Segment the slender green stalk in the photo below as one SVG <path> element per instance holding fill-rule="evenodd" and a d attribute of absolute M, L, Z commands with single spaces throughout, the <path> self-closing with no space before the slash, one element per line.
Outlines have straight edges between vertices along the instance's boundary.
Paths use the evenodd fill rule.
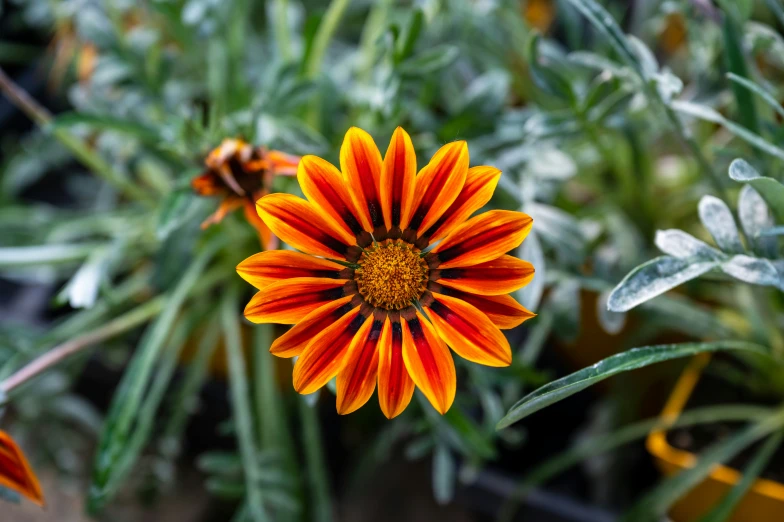
<path fill-rule="evenodd" d="M 165 302 L 164 296 L 158 296 L 117 318 L 92 331 L 60 344 L 20 369 L 3 381 L 0 385 L 0 390 L 6 394 L 10 393 L 20 386 L 71 356 L 89 347 L 130 330 L 144 323 L 161 311 Z"/>
<path fill-rule="evenodd" d="M 306 59 L 304 66 L 304 74 L 306 78 L 312 80 L 316 78 L 320 72 L 326 51 L 351 0 L 332 0 L 316 32 L 311 49 Z M 307 120 L 314 129 L 319 127 L 319 99 L 315 97 L 312 103 L 308 110 Z"/>
<path fill-rule="evenodd" d="M 358 73 L 358 81 L 366 81 L 369 79 L 376 56 L 375 50 L 377 41 L 382 34 L 386 25 L 391 3 L 390 0 L 377 0 L 371 10 L 362 32 L 359 51 L 360 59 L 360 65 Z"/>
<path fill-rule="evenodd" d="M 288 18 L 288 0 L 274 0 L 273 6 L 274 14 L 274 22 L 273 31 L 276 39 L 279 55 L 287 62 L 291 60 L 293 56 L 291 44 L 290 30 Z"/>
<path fill-rule="evenodd" d="M 241 342 L 239 322 L 237 316 L 238 293 L 235 287 L 224 293 L 221 306 L 221 318 L 223 326 L 230 377 L 230 386 L 233 414 L 240 452 L 243 462 L 243 469 L 245 474 L 247 502 L 251 519 L 255 522 L 261 522 L 270 519 L 264 509 L 261 487 L 262 480 L 258 458 L 259 453 L 254 432 L 253 416 L 250 401 L 246 365 Z"/>
<path fill-rule="evenodd" d="M 316 522 L 331 522 L 333 518 L 329 487 L 329 482 L 322 444 L 319 422 L 315 407 L 311 407 L 304 397 L 298 397 L 302 427 L 308 475 L 308 481 L 311 491 L 312 520 Z"/>
<path fill-rule="evenodd" d="M 12 103 L 20 109 L 32 120 L 42 128 L 49 129 L 53 136 L 65 146 L 74 156 L 80 162 L 95 173 L 133 198 L 142 201 L 150 202 L 151 196 L 120 173 L 114 170 L 112 166 L 91 149 L 82 141 L 71 134 L 66 129 L 49 126 L 53 116 L 26 92 L 8 77 L 0 66 L 0 92 L 4 93 Z"/>

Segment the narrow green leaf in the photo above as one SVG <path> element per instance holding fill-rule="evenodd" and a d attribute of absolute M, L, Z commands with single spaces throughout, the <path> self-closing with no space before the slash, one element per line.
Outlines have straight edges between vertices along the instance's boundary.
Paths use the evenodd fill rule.
<path fill-rule="evenodd" d="M 502 507 L 498 519 L 503 522 L 512 520 L 517 503 L 534 488 L 544 484 L 574 466 L 585 460 L 607 452 L 647 436 L 650 432 L 659 429 L 673 429 L 717 422 L 738 421 L 758 421 L 770 415 L 773 409 L 764 407 L 735 404 L 724 404 L 704 407 L 683 412 L 674 423 L 658 417 L 637 422 L 620 428 L 608 434 L 604 433 L 581 440 L 575 445 L 540 464 L 528 473 Z"/>
<path fill-rule="evenodd" d="M 53 264 L 58 264 L 82 261 L 97 249 L 106 246 L 101 243 L 82 243 L 80 244 L 59 244 L 18 247 L 0 247 L 0 268 L 7 268 L 26 267 Z"/>
<path fill-rule="evenodd" d="M 742 41 L 743 36 L 741 23 L 733 14 L 725 13 L 722 22 L 722 30 L 724 41 L 724 56 L 727 69 L 735 76 L 744 79 L 750 77 L 747 65 L 747 58 L 743 52 Z M 736 114 L 741 124 L 754 133 L 759 133 L 759 124 L 756 107 L 750 92 L 737 83 L 733 83 L 731 87 L 737 104 Z"/>
<path fill-rule="evenodd" d="M 727 75 L 728 79 L 734 83 L 756 94 L 772 108 L 776 112 L 781 116 L 784 117 L 784 109 L 774 96 L 762 86 L 753 81 L 730 72 Z"/>
<path fill-rule="evenodd" d="M 126 118 L 120 118 L 106 114 L 93 114 L 74 112 L 69 112 L 57 116 L 52 119 L 51 124 L 54 128 L 62 128 L 67 129 L 79 125 L 86 125 L 103 130 L 110 130 L 124 133 L 137 138 L 143 142 L 157 146 L 161 143 L 161 137 L 155 128 L 148 126 L 144 124 L 131 121 Z"/>
<path fill-rule="evenodd" d="M 255 434 L 253 415 L 250 400 L 246 365 L 241 343 L 240 328 L 238 317 L 238 297 L 236 291 L 225 292 L 221 306 L 221 318 L 223 327 L 229 370 L 233 417 L 240 451 L 242 457 L 249 512 L 254 522 L 263 522 L 269 519 L 263 504 L 262 480 L 258 457 L 257 438 Z"/>
<path fill-rule="evenodd" d="M 678 112 L 706 121 L 721 125 L 737 137 L 745 141 L 754 147 L 768 154 L 780 159 L 784 160 L 784 150 L 766 140 L 757 134 L 746 128 L 726 118 L 713 108 L 707 106 L 685 101 L 672 101 L 671 107 Z"/>
<path fill-rule="evenodd" d="M 701 454 L 698 461 L 694 466 L 663 482 L 652 491 L 644 496 L 623 518 L 623 522 L 652 522 L 665 515 L 671 505 L 707 477 L 718 463 L 722 463 L 727 461 L 761 438 L 784 426 L 784 409 L 780 409 L 774 414 L 713 445 Z"/>
<path fill-rule="evenodd" d="M 431 48 L 401 62 L 398 67 L 398 71 L 401 75 L 408 76 L 419 76 L 423 74 L 428 74 L 436 72 L 452 64 L 459 57 L 459 50 L 454 46 L 445 44 Z"/>
<path fill-rule="evenodd" d="M 528 40 L 526 47 L 526 56 L 531 76 L 537 86 L 541 89 L 549 94 L 560 98 L 568 102 L 571 107 L 575 107 L 577 103 L 575 94 L 570 83 L 555 70 L 548 67 L 540 62 L 539 43 L 541 38 L 538 32 L 533 32 Z"/>
<path fill-rule="evenodd" d="M 94 464 L 92 480 L 87 502 L 87 510 L 93 514 L 100 510 L 116 491 L 107 487 L 114 468 L 123 453 L 132 426 L 139 412 L 144 394 L 156 363 L 182 306 L 220 245 L 220 243 L 212 242 L 200 253 L 185 272 L 167 299 L 163 311 L 145 332 L 138 349 L 115 394 L 99 441 Z"/>
<path fill-rule="evenodd" d="M 436 502 L 442 505 L 447 504 L 452 500 L 454 493 L 456 476 L 455 469 L 455 463 L 447 447 L 442 444 L 437 444 L 433 456 L 432 473 L 433 491 Z"/>
<path fill-rule="evenodd" d="M 308 404 L 307 396 L 298 396 L 298 400 L 303 436 L 303 440 L 307 470 L 307 482 L 310 489 L 311 498 L 309 504 L 313 522 L 331 522 L 333 518 L 332 508 L 326 464 L 321 439 L 321 432 L 316 408 Z"/>
<path fill-rule="evenodd" d="M 765 355 L 769 355 L 769 350 L 763 346 L 742 341 L 717 341 L 713 342 L 658 345 L 635 348 L 607 358 L 593 365 L 556 380 L 530 393 L 515 404 L 498 424 L 496 429 L 502 429 L 537 411 L 587 388 L 614 375 L 669 360 L 691 356 L 699 353 L 732 350 L 746 351 Z"/>
<path fill-rule="evenodd" d="M 726 522 L 730 517 L 737 506 L 754 483 L 758 476 L 763 472 L 774 453 L 778 448 L 784 438 L 784 431 L 780 431 L 773 435 L 759 448 L 743 471 L 742 478 L 711 512 L 702 518 L 699 522 Z"/>

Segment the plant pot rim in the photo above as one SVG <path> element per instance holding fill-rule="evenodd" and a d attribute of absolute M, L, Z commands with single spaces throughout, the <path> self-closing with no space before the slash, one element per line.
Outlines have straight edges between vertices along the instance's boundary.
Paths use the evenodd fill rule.
<path fill-rule="evenodd" d="M 660 415 L 664 425 L 670 425 L 676 421 L 685 406 L 711 357 L 709 353 L 703 353 L 694 357 L 680 376 Z M 699 458 L 694 453 L 673 447 L 666 439 L 667 429 L 657 429 L 650 433 L 646 441 L 646 447 L 650 454 L 678 468 L 684 469 L 693 467 Z M 757 478 L 749 491 L 784 502 L 784 484 L 765 478 Z M 711 472 L 709 478 L 728 486 L 732 486 L 738 483 L 742 476 L 742 472 L 719 463 Z"/>

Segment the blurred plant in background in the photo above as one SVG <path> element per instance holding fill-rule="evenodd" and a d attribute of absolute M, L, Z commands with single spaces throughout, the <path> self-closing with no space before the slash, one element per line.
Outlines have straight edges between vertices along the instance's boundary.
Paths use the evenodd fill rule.
<path fill-rule="evenodd" d="M 335 500 L 375 474 L 400 450 L 411 459 L 431 458 L 433 495 L 442 504 L 504 464 L 525 493 L 586 458 L 596 470 L 587 501 L 638 517 L 659 514 L 708 474 L 710 466 L 782 427 L 779 410 L 700 408 L 677 422 L 748 421 L 752 427 L 708 450 L 700 464 L 634 504 L 634 461 L 600 461 L 599 453 L 643 437 L 660 422 L 643 420 L 650 381 L 618 380 L 569 428 L 544 422 L 512 424 L 538 409 L 623 370 L 705 351 L 731 349 L 727 383 L 753 382 L 776 398 L 781 391 L 781 269 L 779 256 L 781 137 L 784 9 L 778 0 L 622 2 L 593 0 L 422 2 L 161 1 L 13 0 L 0 8 L 0 90 L 38 126 L 11 126 L 11 105 L 0 105 L 2 160 L 0 167 L 0 266 L 3 289 L 0 358 L 3 422 L 23 446 L 41 449 L 34 466 L 86 481 L 87 509 L 94 514 L 110 508 L 127 491 L 138 491 L 147 502 L 173 490 L 187 471 L 187 428 L 208 406 L 202 390 L 226 373 L 232 412 L 200 427 L 199 465 L 211 494 L 231 501 L 234 520 L 332 520 Z M 339 489 L 329 460 L 335 420 L 318 408 L 318 394 L 299 399 L 267 351 L 281 331 L 269 325 L 249 329 L 239 318 L 248 293 L 233 267 L 259 249 L 259 234 L 238 211 L 203 231 L 199 225 L 220 209 L 221 201 L 194 193 L 206 157 L 227 138 L 292 155 L 316 154 L 336 164 L 343 133 L 354 124 L 385 143 L 398 125 L 408 129 L 421 159 L 455 139 L 469 142 L 472 165 L 492 165 L 504 172 L 488 208 L 524 211 L 537 224 L 516 255 L 536 266 L 536 278 L 515 297 L 540 316 L 507 334 L 514 354 L 511 367 L 499 371 L 461 362 L 454 406 L 442 417 L 420 395 L 401 416 L 389 422 L 377 411 L 341 418 L 338 436 L 352 451 Z M 261 190 L 302 194 L 291 176 L 266 176 Z M 566 453 L 533 463 L 517 459 L 541 452 L 542 440 L 556 441 Z M 558 374 L 586 366 L 580 373 L 545 384 Z M 664 366 L 660 376 L 674 378 L 678 367 Z M 712 520 L 723 517 L 740 488 Z M 709 232 L 717 249 L 697 239 Z M 668 255 L 653 260 L 656 246 Z"/>

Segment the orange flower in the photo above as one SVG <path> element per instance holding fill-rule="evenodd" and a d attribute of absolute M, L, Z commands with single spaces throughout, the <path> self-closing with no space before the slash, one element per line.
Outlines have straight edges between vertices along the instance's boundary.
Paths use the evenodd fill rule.
<path fill-rule="evenodd" d="M 44 498 L 37 478 L 29 465 L 22 452 L 9 435 L 0 430 L 0 487 L 4 487 L 20 493 L 39 506 L 44 506 Z"/>
<path fill-rule="evenodd" d="M 256 228 L 260 235 L 264 249 L 274 248 L 274 237 L 255 211 L 254 202 L 267 193 L 275 175 L 295 175 L 300 158 L 276 150 L 268 151 L 262 147 L 253 147 L 240 139 L 225 139 L 220 146 L 210 152 L 205 161 L 207 171 L 192 180 L 192 188 L 201 196 L 216 196 L 224 198 L 217 210 L 202 223 L 202 229 L 219 222 L 230 212 L 243 207 L 247 221 Z"/>
<path fill-rule="evenodd" d="M 444 145 L 417 175 L 414 149 L 408 133 L 398 127 L 383 160 L 370 134 L 353 127 L 346 135 L 340 154 L 341 171 L 318 157 L 304 156 L 296 173 L 306 200 L 287 194 L 269 194 L 256 203 L 260 217 L 277 236 L 302 252 L 268 251 L 251 256 L 237 267 L 239 275 L 259 289 L 245 309 L 245 316 L 255 323 L 287 323 L 296 325 L 272 344 L 271 353 L 281 357 L 299 356 L 293 371 L 294 389 L 303 394 L 313 393 L 337 375 L 337 410 L 342 415 L 356 410 L 370 398 L 377 383 L 381 409 L 389 419 L 401 413 L 411 400 L 415 384 L 439 412 L 445 413 L 453 402 L 456 386 L 455 366 L 447 344 L 462 358 L 491 367 L 511 364 L 511 347 L 500 329 L 511 328 L 534 316 L 507 294 L 529 283 L 535 271 L 531 264 L 505 254 L 522 243 L 532 225 L 532 218 L 520 212 L 494 210 L 468 218 L 489 201 L 501 174 L 496 168 L 469 166 L 468 146 L 462 141 Z"/>

